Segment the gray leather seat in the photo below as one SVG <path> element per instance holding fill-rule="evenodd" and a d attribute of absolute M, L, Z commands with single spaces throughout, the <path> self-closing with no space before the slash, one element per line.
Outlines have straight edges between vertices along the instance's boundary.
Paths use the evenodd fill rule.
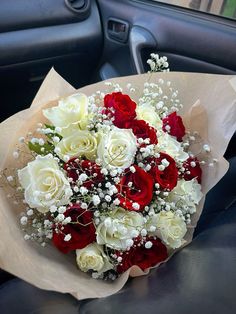
<path fill-rule="evenodd" d="M 116 314 L 125 313 L 130 314 L 134 313 L 165 314 L 173 313 L 178 314 L 188 313 L 195 314 L 231 314 L 236 313 L 236 296 L 235 292 L 236 274 L 236 192 L 235 184 L 236 172 L 236 156 L 230 160 L 231 165 L 228 173 L 208 194 L 204 210 L 194 236 L 192 243 L 174 256 L 169 262 L 154 270 L 147 276 L 129 280 L 125 287 L 117 294 L 103 299 L 90 299 L 79 302 L 69 295 L 65 295 L 53 292 L 43 291 L 15 278 L 7 281 L 0 286 L 0 314 L 22 313 L 47 314 L 71 314 L 75 313 L 84 314 Z"/>

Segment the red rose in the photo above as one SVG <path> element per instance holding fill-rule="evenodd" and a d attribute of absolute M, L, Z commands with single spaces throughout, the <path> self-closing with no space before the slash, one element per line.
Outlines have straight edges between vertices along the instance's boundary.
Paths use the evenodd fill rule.
<path fill-rule="evenodd" d="M 66 170 L 67 174 L 68 177 L 73 179 L 73 184 L 77 181 L 80 174 L 84 173 L 89 177 L 83 182 L 83 186 L 87 188 L 87 189 L 91 189 L 91 188 L 93 184 L 95 185 L 102 182 L 104 179 L 103 175 L 101 173 L 101 168 L 94 162 L 87 160 L 80 160 L 77 158 L 71 158 L 66 164 L 65 162 L 64 169 Z"/>
<path fill-rule="evenodd" d="M 129 210 L 143 210 L 145 206 L 151 202 L 153 195 L 153 184 L 154 184 L 152 176 L 136 165 L 133 165 L 135 171 L 133 174 L 131 171 L 127 170 L 126 174 L 122 177 L 120 182 L 117 188 L 119 193 L 118 198 L 120 201 L 120 205 Z M 139 204 L 139 208 L 135 209 L 132 205 L 134 202 Z M 131 187 L 128 186 L 129 182 L 133 182 Z"/>
<path fill-rule="evenodd" d="M 81 249 L 91 243 L 95 241 L 96 237 L 95 233 L 95 229 L 92 218 L 93 218 L 92 212 L 82 209 L 78 204 L 74 204 L 65 211 L 64 216 L 67 217 L 71 217 L 71 223 L 64 225 L 59 226 L 58 231 L 54 230 L 53 235 L 53 243 L 61 252 L 66 253 L 77 249 Z M 64 241 L 65 235 L 71 234 L 71 239 L 68 241 Z"/>
<path fill-rule="evenodd" d="M 195 158 L 189 157 L 183 164 L 183 166 L 185 169 L 183 176 L 186 181 L 193 180 L 191 179 L 196 178 L 199 184 L 200 182 L 201 184 L 202 170 L 200 164 L 197 158 Z"/>
<path fill-rule="evenodd" d="M 131 125 L 132 130 L 134 134 L 137 138 L 147 139 L 148 137 L 150 140 L 150 144 L 158 144 L 156 132 L 154 128 L 149 126 L 144 120 L 134 120 Z"/>
<path fill-rule="evenodd" d="M 122 261 L 117 267 L 117 271 L 118 273 L 122 273 L 129 269 L 131 266 L 135 265 L 139 266 L 142 270 L 145 270 L 156 265 L 161 262 L 162 262 L 167 259 L 168 255 L 166 246 L 162 243 L 160 239 L 151 237 L 147 237 L 144 244 L 142 242 L 140 246 L 136 245 L 132 246 L 129 251 L 125 252 L 122 253 L 124 254 L 120 254 L 120 252 L 116 252 L 116 255 L 122 257 Z M 146 247 L 145 249 L 145 243 L 149 241 L 152 243 L 152 247 L 147 249 Z"/>
<path fill-rule="evenodd" d="M 178 176 L 178 170 L 176 166 L 175 160 L 172 157 L 165 153 L 160 153 L 160 157 L 158 158 L 152 158 L 148 160 L 151 166 L 151 170 L 148 172 L 153 176 L 155 183 L 159 184 L 161 188 L 162 189 L 166 190 L 167 188 L 170 192 L 177 184 Z M 166 161 L 165 160 L 170 164 L 164 168 L 166 169 L 163 170 L 159 170 L 158 166 L 163 165 L 161 161 Z"/>
<path fill-rule="evenodd" d="M 129 128 L 130 124 L 132 121 L 136 116 L 136 104 L 135 102 L 131 100 L 129 96 L 121 93 L 122 92 L 116 92 L 111 94 L 107 94 L 104 98 L 104 107 L 106 108 L 105 113 L 109 115 L 114 118 L 113 124 L 119 128 Z"/>
<path fill-rule="evenodd" d="M 185 128 L 183 124 L 182 118 L 175 113 L 177 112 L 170 113 L 167 117 L 162 120 L 163 124 L 162 128 L 164 132 L 168 132 L 171 135 L 176 137 L 178 141 L 182 141 L 182 139 L 185 134 Z M 168 130 L 168 127 L 170 127 L 170 130 Z"/>

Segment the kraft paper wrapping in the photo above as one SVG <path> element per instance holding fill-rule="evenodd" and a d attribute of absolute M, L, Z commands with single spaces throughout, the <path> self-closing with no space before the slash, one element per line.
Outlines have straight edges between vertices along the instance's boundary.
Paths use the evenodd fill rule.
<path fill-rule="evenodd" d="M 74 254 L 64 255 L 55 248 L 48 244 L 45 248 L 31 241 L 24 241 L 19 222 L 19 214 L 26 207 L 22 203 L 15 205 L 7 196 L 9 189 L 6 185 L 0 188 L 0 268 L 5 270 L 42 289 L 51 290 L 71 294 L 78 299 L 104 297 L 116 293 L 123 287 L 129 276 L 139 276 L 145 274 L 138 267 L 134 266 L 115 281 L 111 283 L 93 279 L 88 275 L 78 270 Z M 142 93 L 144 81 L 157 82 L 160 78 L 171 81 L 173 87 L 179 90 L 179 97 L 184 106 L 183 110 L 180 114 L 184 117 L 186 129 L 199 132 L 204 140 L 210 145 L 212 150 L 211 154 L 213 158 L 218 158 L 217 167 L 204 167 L 203 171 L 202 190 L 205 195 L 222 177 L 228 169 L 228 162 L 222 157 L 232 135 L 236 129 L 236 77 L 232 76 L 188 73 L 178 73 L 172 72 L 152 74 L 151 79 L 149 74 L 113 79 L 108 81 L 119 83 L 124 89 L 124 93 L 127 92 L 126 87 L 127 83 L 131 83 L 137 89 L 131 96 L 135 101 Z M 41 112 L 42 108 L 48 107 L 56 104 L 58 98 L 74 93 L 76 90 L 70 85 L 52 69 L 45 79 L 30 108 L 14 115 L 0 124 L 0 169 L 22 168 L 26 163 L 26 159 L 17 161 L 13 159 L 12 154 L 19 137 L 24 135 L 31 130 L 35 130 L 37 123 L 46 121 Z M 201 213 L 204 201 L 204 197 L 197 208 L 197 213 L 192 216 L 192 223 L 187 232 L 185 246 L 191 241 L 193 232 Z M 103 81 L 102 82 L 79 89 L 88 96 L 98 90 L 107 91 Z"/>

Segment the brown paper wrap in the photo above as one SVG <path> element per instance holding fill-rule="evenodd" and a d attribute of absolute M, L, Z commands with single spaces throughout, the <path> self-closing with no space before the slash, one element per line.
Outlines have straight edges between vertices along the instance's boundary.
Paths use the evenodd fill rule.
<path fill-rule="evenodd" d="M 7 187 L 0 188 L 0 267 L 20 278 L 42 289 L 51 290 L 71 294 L 78 299 L 104 297 L 116 293 L 123 287 L 129 276 L 137 276 L 145 274 L 138 267 L 134 266 L 115 281 L 111 283 L 93 279 L 88 275 L 79 271 L 76 265 L 74 255 L 64 255 L 49 245 L 44 248 L 37 244 L 30 241 L 25 241 L 19 224 L 19 214 L 25 206 L 14 205 L 11 199 L 7 198 Z M 202 182 L 202 188 L 204 195 L 215 185 L 226 172 L 228 168 L 228 164 L 223 155 L 231 137 L 236 128 L 236 76 L 231 76 L 172 72 L 152 74 L 151 80 L 148 74 L 109 80 L 118 83 L 125 89 L 127 83 L 131 83 L 136 88 L 136 92 L 131 96 L 135 100 L 140 96 L 144 82 L 148 80 L 154 83 L 160 78 L 171 81 L 173 87 L 179 90 L 179 96 L 184 106 L 183 113 L 185 126 L 190 130 L 198 131 L 204 139 L 208 142 L 212 149 L 212 157 L 219 159 L 215 168 L 205 167 Z M 54 105 L 58 98 L 74 93 L 75 89 L 71 86 L 52 69 L 45 79 L 30 108 L 16 114 L 0 124 L 0 169 L 17 167 L 16 162 L 12 157 L 12 153 L 19 137 L 24 135 L 30 130 L 34 130 L 37 123 L 45 121 L 40 109 Z M 204 200 L 202 200 L 198 207 L 197 213 L 192 216 L 192 224 L 188 229 L 185 239 L 187 244 L 191 241 L 193 232 L 202 210 Z M 79 89 L 79 91 L 89 95 L 98 90 L 105 91 L 107 87 L 102 82 Z"/>

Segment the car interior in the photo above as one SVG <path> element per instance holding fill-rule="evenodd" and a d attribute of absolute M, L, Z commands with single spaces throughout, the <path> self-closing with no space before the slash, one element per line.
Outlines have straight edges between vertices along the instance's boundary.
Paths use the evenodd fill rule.
<path fill-rule="evenodd" d="M 147 59 L 152 52 L 167 56 L 171 71 L 177 71 L 236 75 L 236 1 L 207 0 L 193 1 L 110 0 L 1 0 L 0 17 L 0 86 L 1 122 L 19 111 L 29 107 L 44 78 L 52 67 L 76 89 L 92 83 L 112 78 L 143 73 L 148 71 Z M 174 313 L 236 313 L 235 287 L 236 277 L 235 261 L 236 257 L 236 192 L 235 187 L 236 165 L 236 132 L 230 142 L 225 155 L 230 164 L 229 173 L 208 193 L 202 216 L 196 229 L 192 243 L 178 253 L 164 265 L 154 270 L 147 276 L 129 280 L 120 292 L 110 297 L 78 301 L 69 295 L 40 290 L 0 269 L 0 314 L 21 313 L 92 313 L 156 313 L 161 314 Z M 210 10 L 214 4 L 221 3 L 219 14 L 212 14 Z M 232 6 L 233 14 L 224 16 L 222 12 L 228 12 Z M 181 5 L 188 2 L 189 6 Z"/>

